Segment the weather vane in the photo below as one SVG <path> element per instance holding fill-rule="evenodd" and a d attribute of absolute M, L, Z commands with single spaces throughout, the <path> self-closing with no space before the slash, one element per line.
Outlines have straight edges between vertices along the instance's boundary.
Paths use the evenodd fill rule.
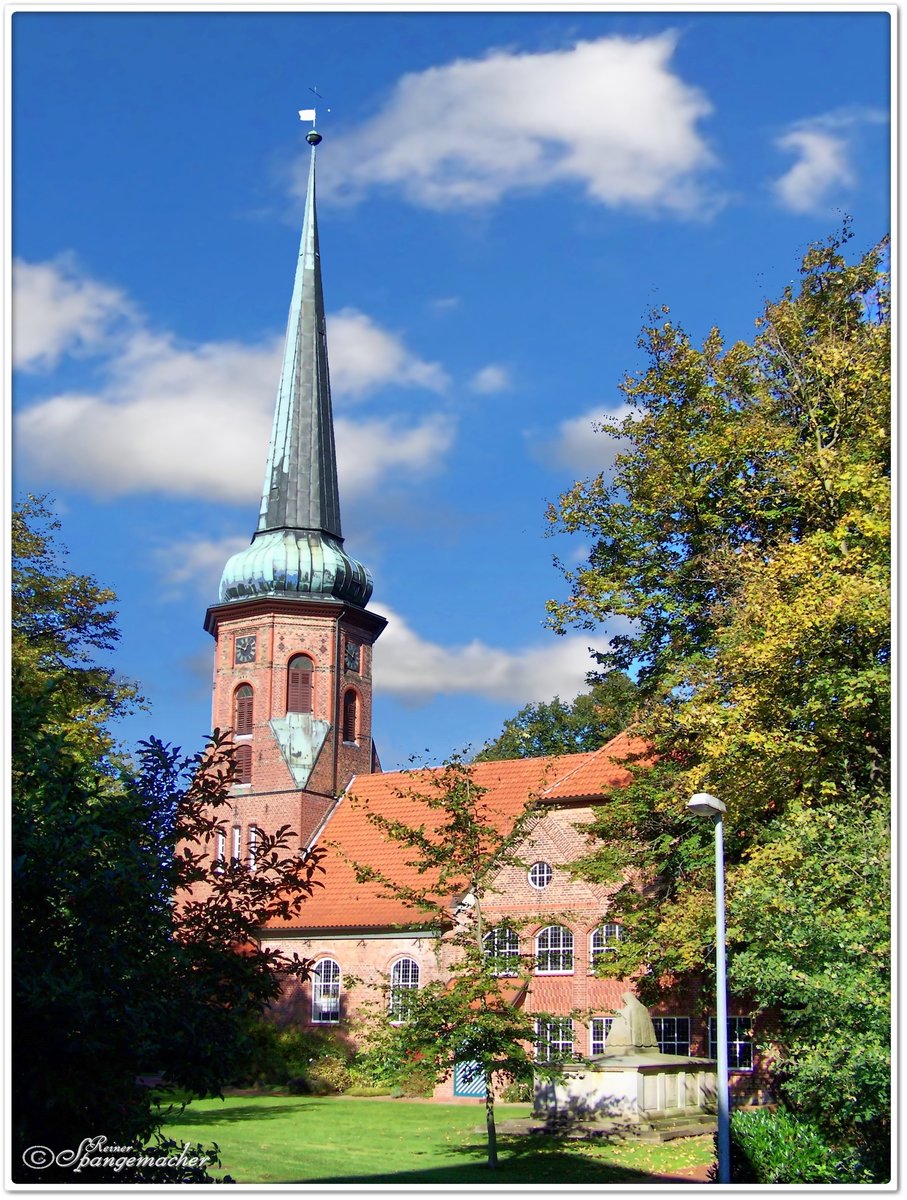
<path fill-rule="evenodd" d="M 311 120 L 313 128 L 306 135 L 306 139 L 310 145 L 315 146 L 322 140 L 321 136 L 314 128 L 316 117 L 316 110 L 313 108 L 309 109 L 298 110 L 298 114 L 301 121 Z M 322 95 L 314 86 L 307 89 L 320 99 L 324 99 Z M 326 108 L 326 112 L 330 113 L 330 108 Z"/>

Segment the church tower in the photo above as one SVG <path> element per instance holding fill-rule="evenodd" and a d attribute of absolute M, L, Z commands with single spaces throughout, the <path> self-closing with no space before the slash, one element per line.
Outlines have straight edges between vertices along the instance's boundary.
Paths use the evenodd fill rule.
<path fill-rule="evenodd" d="M 219 602 L 208 609 L 204 627 L 215 639 L 213 726 L 233 731 L 238 766 L 231 845 L 220 850 L 236 857 L 255 843 L 256 833 L 289 824 L 307 845 L 351 777 L 380 770 L 372 741 L 372 647 L 387 621 L 366 608 L 373 586 L 368 570 L 343 550 L 315 198 L 315 156 L 321 137 L 313 128 L 306 136 L 312 151 L 304 219 L 257 529 L 249 547 L 228 560 L 221 579 Z"/>

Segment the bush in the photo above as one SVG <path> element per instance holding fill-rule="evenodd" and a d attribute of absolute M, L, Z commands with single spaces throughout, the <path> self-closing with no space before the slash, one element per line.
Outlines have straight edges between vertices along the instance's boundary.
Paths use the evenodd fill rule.
<path fill-rule="evenodd" d="M 867 1183 L 872 1181 L 853 1148 L 831 1146 L 816 1125 L 782 1108 L 732 1112 L 731 1117 L 731 1183 L 786 1184 Z M 713 1177 L 717 1176 L 717 1168 L 712 1168 Z"/>
<path fill-rule="evenodd" d="M 352 1076 L 349 1070 L 346 1058 L 338 1054 L 333 1054 L 317 1058 L 309 1067 L 306 1074 L 315 1094 L 336 1094 L 344 1091 L 352 1084 Z M 315 1090 L 322 1087 L 323 1091 Z"/>
<path fill-rule="evenodd" d="M 293 1093 L 322 1095 L 342 1090 L 352 1081 L 348 1068 L 351 1052 L 334 1032 L 306 1031 L 295 1028 L 280 1028 L 267 1020 L 251 1025 L 247 1032 L 247 1059 L 233 1081 L 236 1086 L 278 1085 L 288 1087 Z"/>
<path fill-rule="evenodd" d="M 500 1099 L 505 1103 L 524 1103 L 533 1101 L 533 1084 L 531 1079 L 527 1080 L 515 1080 L 504 1087 L 501 1092 Z"/>

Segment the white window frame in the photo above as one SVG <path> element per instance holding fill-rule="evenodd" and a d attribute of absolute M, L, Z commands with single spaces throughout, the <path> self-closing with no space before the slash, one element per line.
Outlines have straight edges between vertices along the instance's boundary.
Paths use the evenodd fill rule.
<path fill-rule="evenodd" d="M 238 862 L 241 860 L 242 848 L 242 827 L 237 824 L 232 826 L 232 851 L 231 860 Z"/>
<path fill-rule="evenodd" d="M 556 1018 L 536 1018 L 535 1060 L 541 1062 L 561 1061 L 573 1057 L 574 1037 L 573 1019 L 566 1017 Z"/>
<path fill-rule="evenodd" d="M 613 1016 L 592 1017 L 589 1024 L 590 1048 L 590 1055 L 603 1054 L 607 1037 L 614 1020 Z"/>
<path fill-rule="evenodd" d="M 623 926 L 615 922 L 607 922 L 599 926 L 590 933 L 590 965 L 594 967 L 597 961 L 606 954 L 615 950 L 617 943 L 623 940 Z"/>
<path fill-rule="evenodd" d="M 530 884 L 535 890 L 543 890 L 549 886 L 553 877 L 553 869 L 550 863 L 540 860 L 532 864 L 529 869 L 527 877 Z M 538 881 L 540 876 L 543 881 Z"/>
<path fill-rule="evenodd" d="M 690 1018 L 686 1016 L 652 1016 L 655 1035 L 661 1052 L 667 1054 L 675 1054 L 688 1057 L 690 1052 Z"/>
<path fill-rule="evenodd" d="M 222 830 L 218 830 L 216 834 L 215 847 L 215 864 L 219 870 L 224 866 L 226 854 L 226 833 Z"/>
<path fill-rule="evenodd" d="M 494 971 L 495 976 L 509 977 L 516 975 L 520 952 L 518 933 L 508 926 L 501 925 L 492 929 L 483 936 L 483 953 L 486 958 L 493 958 L 497 960 Z M 510 965 L 509 959 L 513 959 L 513 966 Z"/>
<path fill-rule="evenodd" d="M 391 971 L 391 982 L 388 1007 L 391 1023 L 396 1024 L 404 1023 L 408 1018 L 409 999 L 408 994 L 412 991 L 418 990 L 421 977 L 420 967 L 416 960 L 407 955 L 394 961 Z"/>
<path fill-rule="evenodd" d="M 754 1043 L 751 1035 L 752 1017 L 734 1015 L 727 1018 L 728 1070 L 748 1073 L 753 1070 L 754 1054 Z M 710 1015 L 708 1023 L 708 1037 L 709 1057 L 714 1059 L 717 1055 L 717 1018 Z M 745 1060 L 741 1066 L 741 1059 Z"/>
<path fill-rule="evenodd" d="M 337 1024 L 340 1020 L 340 1003 L 342 976 L 339 962 L 329 957 L 317 961 L 312 973 L 312 1023 L 317 1024 Z"/>
<path fill-rule="evenodd" d="M 552 924 L 539 931 L 535 938 L 536 952 L 536 973 L 540 975 L 566 975 L 573 974 L 575 956 L 573 932 L 563 925 Z M 560 965 L 553 967 L 549 965 L 542 965 L 545 960 L 544 956 L 556 956 Z M 542 945 L 543 939 L 550 943 L 556 940 L 560 945 Z M 569 966 L 562 965 L 569 959 Z M 557 930 L 557 937 L 553 936 Z"/>
<path fill-rule="evenodd" d="M 248 861 L 249 870 L 255 872 L 257 865 L 257 852 L 259 837 L 259 829 L 255 824 L 249 826 Z"/>

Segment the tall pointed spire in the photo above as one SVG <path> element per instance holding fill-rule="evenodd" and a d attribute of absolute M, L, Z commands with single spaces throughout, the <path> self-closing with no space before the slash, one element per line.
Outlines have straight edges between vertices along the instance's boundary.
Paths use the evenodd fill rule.
<path fill-rule="evenodd" d="M 322 138 L 313 128 L 305 135 L 312 149 L 303 225 L 257 529 L 250 546 L 228 560 L 221 579 L 220 596 L 222 603 L 264 595 L 332 599 L 364 608 L 371 596 L 372 582 L 367 569 L 343 551 L 315 198 L 315 148 Z M 310 109 L 299 117 L 315 119 Z"/>
<path fill-rule="evenodd" d="M 283 362 L 261 502 L 258 531 L 288 529 L 320 531 L 342 539 L 329 376 L 315 196 L 315 155 L 320 136 L 310 131 L 311 157 L 304 219 L 287 330 Z"/>

